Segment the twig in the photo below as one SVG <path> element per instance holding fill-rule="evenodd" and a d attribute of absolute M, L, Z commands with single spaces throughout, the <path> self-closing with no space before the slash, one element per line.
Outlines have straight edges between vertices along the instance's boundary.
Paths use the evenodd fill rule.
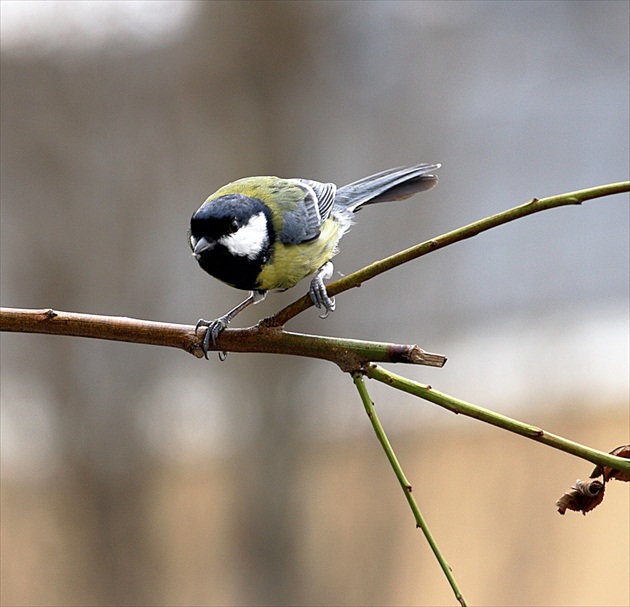
<path fill-rule="evenodd" d="M 393 373 L 376 365 L 370 365 L 365 372 L 367 376 L 393 387 L 429 401 L 453 412 L 477 419 L 563 451 L 599 465 L 611 467 L 618 470 L 630 472 L 630 460 L 619 457 L 590 448 L 545 431 L 537 427 L 521 422 L 440 392 L 427 385 L 421 384 Z"/>
<path fill-rule="evenodd" d="M 597 198 L 630 191 L 630 182 L 619 182 L 540 199 L 535 198 L 526 203 L 459 228 L 373 263 L 328 285 L 327 290 L 331 297 L 355 287 L 391 269 L 449 245 L 473 237 L 480 233 L 507 223 L 538 212 L 568 205 L 573 205 Z M 264 321 L 268 326 L 283 326 L 292 318 L 313 305 L 308 295 L 297 300 Z"/>
<path fill-rule="evenodd" d="M 401 486 L 414 516 L 416 523 L 416 527 L 421 529 L 451 586 L 456 597 L 462 606 L 467 605 L 453 575 L 451 568 L 443 555 L 421 513 L 412 491 L 412 487 L 406 477 L 381 424 L 361 373 L 354 373 L 353 379 L 376 435 L 382 446 Z"/>

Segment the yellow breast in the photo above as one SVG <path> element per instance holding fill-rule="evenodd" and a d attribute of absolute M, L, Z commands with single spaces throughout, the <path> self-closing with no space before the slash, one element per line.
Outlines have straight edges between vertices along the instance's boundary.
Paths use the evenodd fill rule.
<path fill-rule="evenodd" d="M 304 278 L 314 273 L 337 253 L 336 246 L 341 235 L 339 224 L 330 217 L 323 224 L 318 238 L 310 242 L 292 245 L 287 245 L 277 241 L 273 247 L 272 256 L 258 276 L 259 289 L 263 290 L 286 289 L 292 287 Z"/>

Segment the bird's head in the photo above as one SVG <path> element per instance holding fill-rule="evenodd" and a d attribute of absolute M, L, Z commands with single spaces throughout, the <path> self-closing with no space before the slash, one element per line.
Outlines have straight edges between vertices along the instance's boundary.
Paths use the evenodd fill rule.
<path fill-rule="evenodd" d="M 213 276 L 238 288 L 247 289 L 255 289 L 255 279 L 261 268 L 268 258 L 274 236 L 270 210 L 259 200 L 240 193 L 224 195 L 207 200 L 193 215 L 191 219 L 189 238 L 193 255 L 204 270 Z"/>

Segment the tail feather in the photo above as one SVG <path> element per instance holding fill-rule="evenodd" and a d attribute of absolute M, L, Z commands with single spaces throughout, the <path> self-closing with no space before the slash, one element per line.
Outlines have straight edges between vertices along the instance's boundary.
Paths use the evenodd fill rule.
<path fill-rule="evenodd" d="M 337 190 L 334 203 L 335 210 L 346 211 L 354 211 L 361 205 L 402 200 L 422 191 L 430 189 L 438 183 L 438 177 L 430 173 L 440 168 L 441 164 L 421 164 L 412 166 L 390 169 L 367 177 L 342 187 Z"/>

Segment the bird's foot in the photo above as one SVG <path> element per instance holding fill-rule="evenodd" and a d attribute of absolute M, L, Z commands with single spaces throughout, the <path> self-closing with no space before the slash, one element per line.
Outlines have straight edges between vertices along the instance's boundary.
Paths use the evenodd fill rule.
<path fill-rule="evenodd" d="M 243 310 L 252 304 L 256 304 L 265 299 L 267 292 L 258 290 L 250 292 L 249 296 L 241 303 L 224 315 L 213 321 L 207 321 L 200 318 L 195 327 L 195 335 L 200 327 L 205 327 L 206 331 L 201 346 L 203 352 L 206 359 L 208 359 L 208 351 L 210 347 L 210 342 L 216 348 L 216 341 L 221 332 L 225 330 L 232 319 Z M 227 358 L 227 351 L 219 352 L 219 357 L 222 362 Z"/>
<path fill-rule="evenodd" d="M 216 341 L 222 331 L 226 329 L 230 320 L 224 316 L 211 321 L 200 319 L 195 326 L 195 334 L 198 333 L 199 328 L 204 327 L 206 328 L 205 334 L 200 345 L 205 358 L 208 359 L 208 353 L 211 344 L 216 347 Z M 222 361 L 227 357 L 227 352 L 218 352 L 219 359 Z"/>
<path fill-rule="evenodd" d="M 319 309 L 324 308 L 324 314 L 320 315 L 320 318 L 324 319 L 328 317 L 329 313 L 335 309 L 335 302 L 334 298 L 330 298 L 327 292 L 326 286 L 323 279 L 332 277 L 333 270 L 333 266 L 331 262 L 328 262 L 322 266 L 315 277 L 311 281 L 309 291 L 309 295 L 315 306 Z"/>

